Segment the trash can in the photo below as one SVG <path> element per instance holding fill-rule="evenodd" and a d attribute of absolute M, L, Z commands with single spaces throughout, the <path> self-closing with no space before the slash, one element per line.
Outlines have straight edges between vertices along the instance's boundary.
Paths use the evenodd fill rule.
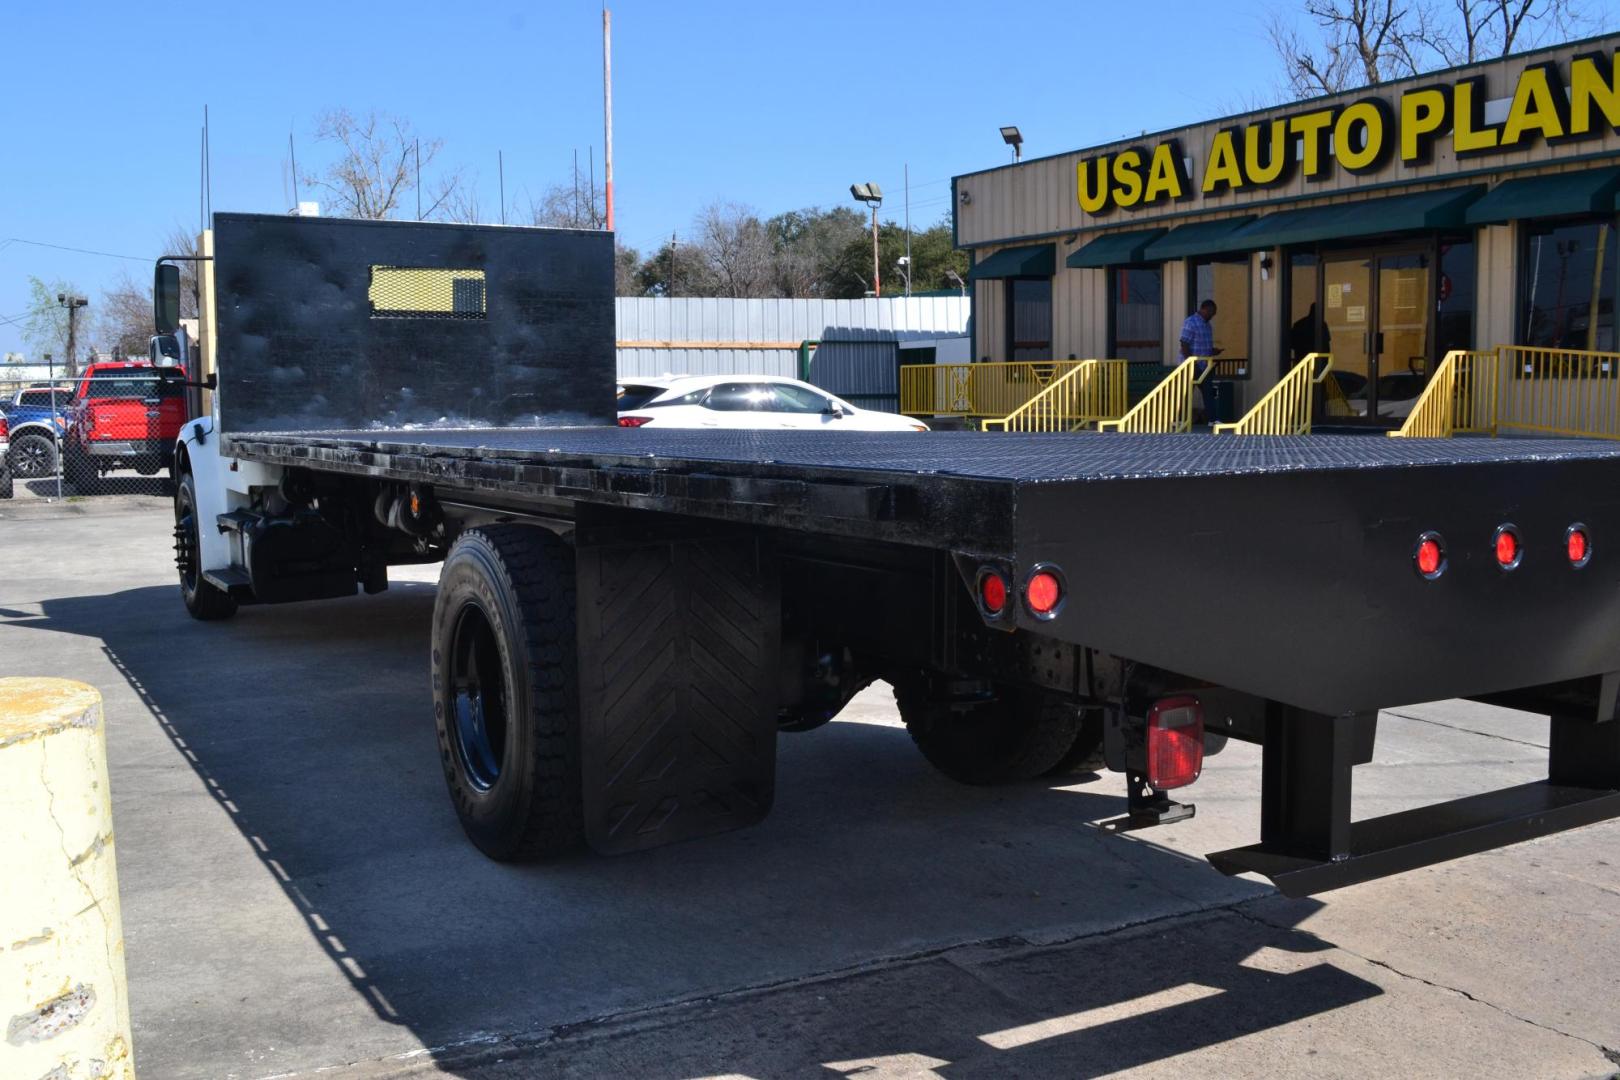
<path fill-rule="evenodd" d="M 1202 390 L 1204 397 L 1204 406 L 1210 423 L 1230 423 L 1236 419 L 1235 401 L 1236 397 L 1234 384 L 1229 380 L 1217 380 L 1211 377 L 1202 384 Z"/>

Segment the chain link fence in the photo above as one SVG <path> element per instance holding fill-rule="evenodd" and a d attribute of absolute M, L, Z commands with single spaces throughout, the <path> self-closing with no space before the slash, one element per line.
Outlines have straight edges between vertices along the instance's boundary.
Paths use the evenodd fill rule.
<path fill-rule="evenodd" d="M 10 439 L 0 474 L 0 496 L 9 474 L 12 500 L 72 501 L 121 496 L 167 499 L 172 496 L 172 464 L 175 441 L 186 419 L 194 414 L 195 396 L 187 390 L 178 371 L 163 371 L 144 363 L 93 364 L 85 373 L 71 379 L 6 381 L 0 368 L 0 412 L 5 414 Z"/>

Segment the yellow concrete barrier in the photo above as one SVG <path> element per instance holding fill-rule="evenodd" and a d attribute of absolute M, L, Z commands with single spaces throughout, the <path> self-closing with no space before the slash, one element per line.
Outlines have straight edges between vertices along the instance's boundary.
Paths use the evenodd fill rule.
<path fill-rule="evenodd" d="M 0 1077 L 39 1080 L 134 1080 L 127 989 L 100 693 L 87 685 L 59 679 L 0 678 Z"/>

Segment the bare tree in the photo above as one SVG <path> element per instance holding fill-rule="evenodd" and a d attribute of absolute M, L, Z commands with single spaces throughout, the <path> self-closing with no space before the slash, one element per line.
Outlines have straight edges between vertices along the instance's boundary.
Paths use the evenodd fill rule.
<path fill-rule="evenodd" d="M 1552 40 L 1569 39 L 1581 36 L 1594 25 L 1577 0 L 1449 0 L 1445 8 L 1450 18 L 1435 20 L 1435 35 L 1431 43 L 1433 49 L 1449 65 L 1461 65 L 1535 48 Z"/>
<path fill-rule="evenodd" d="M 1591 24 L 1577 0 L 1306 0 L 1303 11 L 1317 32 L 1311 41 L 1282 10 L 1274 10 L 1265 32 L 1283 64 L 1286 89 L 1296 98 L 1336 93 L 1385 80 L 1401 78 L 1427 70 L 1508 55 L 1556 37 L 1572 36 Z"/>
<path fill-rule="evenodd" d="M 177 263 L 180 276 L 180 316 L 184 319 L 196 318 L 198 314 L 198 263 L 191 261 L 181 261 Z M 161 254 L 172 255 L 194 256 L 198 254 L 196 235 L 184 226 L 176 224 L 169 232 L 164 242 Z"/>
<path fill-rule="evenodd" d="M 530 199 L 529 210 L 532 223 L 536 225 L 565 228 L 600 229 L 606 226 L 605 192 L 597 188 L 592 180 L 580 172 L 576 166 L 571 180 L 552 185 L 544 190 L 539 197 Z"/>
<path fill-rule="evenodd" d="M 695 220 L 693 230 L 697 237 L 695 254 L 707 264 L 714 276 L 719 295 L 734 297 L 756 297 L 772 295 L 773 255 L 771 243 L 763 223 L 751 208 L 735 203 L 716 201 L 701 211 Z"/>
<path fill-rule="evenodd" d="M 147 354 L 149 340 L 154 333 L 152 296 L 149 285 L 138 285 L 125 270 L 111 287 L 104 288 L 97 309 L 95 328 L 97 342 L 116 358 L 143 357 Z"/>
<path fill-rule="evenodd" d="M 1414 69 L 1410 40 L 1419 30 L 1420 16 L 1414 7 L 1391 0 L 1306 0 L 1305 13 L 1318 30 L 1321 43 L 1308 42 L 1281 12 L 1272 13 L 1267 29 L 1269 39 L 1283 61 L 1286 81 L 1293 94 L 1300 98 L 1336 93 L 1353 87 L 1411 74 Z"/>
<path fill-rule="evenodd" d="M 447 195 L 439 209 L 441 219 L 449 222 L 469 224 L 479 224 L 484 222 L 482 204 L 477 187 L 477 177 L 473 176 L 470 180 L 464 179 Z"/>
<path fill-rule="evenodd" d="M 429 173 L 442 149 L 442 139 L 420 139 L 409 121 L 373 110 L 358 118 L 342 107 L 324 112 L 317 127 L 317 140 L 337 146 L 337 157 L 322 171 L 303 175 L 302 184 L 325 193 L 330 216 L 370 219 L 383 219 L 400 216 L 407 208 L 405 199 L 417 190 L 417 172 Z M 459 169 L 437 177 L 422 188 L 422 219 L 432 219 L 439 215 L 462 181 Z"/>

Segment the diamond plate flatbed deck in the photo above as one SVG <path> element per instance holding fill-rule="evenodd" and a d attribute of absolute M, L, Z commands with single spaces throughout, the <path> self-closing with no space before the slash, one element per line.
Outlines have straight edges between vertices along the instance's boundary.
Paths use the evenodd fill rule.
<path fill-rule="evenodd" d="M 1620 444 L 1598 440 L 1465 438 L 1444 440 L 1396 439 L 1368 435 L 1269 436 L 1151 435 L 1086 433 L 1025 435 L 955 432 L 893 433 L 626 429 L 580 428 L 361 430 L 226 436 L 249 457 L 259 456 L 259 447 L 306 445 L 345 452 L 520 460 L 592 457 L 618 465 L 677 469 L 717 465 L 782 467 L 826 473 L 892 472 L 1026 483 L 1393 468 L 1501 462 L 1620 458 Z"/>
<path fill-rule="evenodd" d="M 387 429 L 225 435 L 226 454 L 269 463 L 426 484 L 485 503 L 518 508 L 538 500 L 578 500 L 969 551 L 1011 551 L 1020 510 L 1040 492 L 1083 503 L 1122 483 L 1196 483 L 1199 492 L 1239 478 L 1308 474 L 1364 475 L 1439 468 L 1521 468 L 1556 462 L 1610 463 L 1620 482 L 1620 445 L 1595 440 L 1489 439 L 1419 440 L 1349 435 L 1282 437 L 1099 434 L 1033 435 L 954 432 L 892 433 L 557 428 Z"/>

